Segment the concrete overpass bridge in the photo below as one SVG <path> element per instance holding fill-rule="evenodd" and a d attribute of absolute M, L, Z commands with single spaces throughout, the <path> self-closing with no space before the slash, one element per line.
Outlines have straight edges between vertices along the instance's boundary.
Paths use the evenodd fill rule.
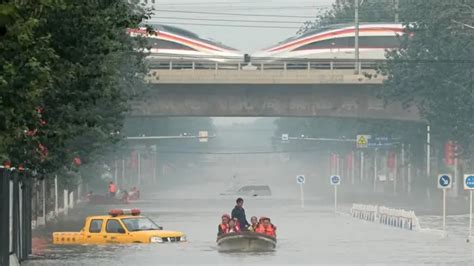
<path fill-rule="evenodd" d="M 355 75 L 353 70 L 354 62 L 346 61 L 319 61 L 309 62 L 282 62 L 264 63 L 249 66 L 238 63 L 226 63 L 179 61 L 164 61 L 154 62 L 147 80 L 151 87 L 144 100 L 133 104 L 131 116 L 222 116 L 287 117 L 314 116 L 383 119 L 419 121 L 420 117 L 416 109 L 405 109 L 399 104 L 385 105 L 383 101 L 377 97 L 383 82 L 382 77 L 368 78 L 363 75 Z M 374 62 L 362 62 L 363 72 L 374 74 Z"/>

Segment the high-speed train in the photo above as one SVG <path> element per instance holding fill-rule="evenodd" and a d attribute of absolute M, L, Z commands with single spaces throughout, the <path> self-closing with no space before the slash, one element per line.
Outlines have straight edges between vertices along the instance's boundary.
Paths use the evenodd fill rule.
<path fill-rule="evenodd" d="M 150 53 L 149 58 L 164 59 L 194 60 L 205 60 L 223 62 L 231 60 L 240 60 L 244 56 L 237 50 L 217 42 L 202 38 L 196 34 L 187 30 L 172 26 L 159 24 L 153 24 L 147 23 L 148 26 L 153 28 L 153 31 L 147 31 L 147 28 L 143 27 L 135 29 L 128 29 L 129 35 L 133 37 L 138 36 L 146 37 L 147 43 L 147 52 Z"/>
<path fill-rule="evenodd" d="M 281 42 L 274 46 L 252 54 L 252 59 L 261 60 L 300 59 L 354 59 L 355 55 L 355 28 L 354 24 L 335 24 L 320 29 L 309 31 L 301 35 L 293 37 Z M 361 60 L 372 60 L 385 59 L 385 51 L 388 49 L 395 49 L 400 47 L 401 41 L 400 36 L 404 34 L 404 28 L 402 24 L 382 23 L 361 23 L 359 29 L 359 52 Z"/>

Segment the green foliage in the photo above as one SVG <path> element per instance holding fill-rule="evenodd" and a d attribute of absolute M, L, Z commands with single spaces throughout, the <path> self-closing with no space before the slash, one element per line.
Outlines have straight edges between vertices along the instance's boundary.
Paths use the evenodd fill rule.
<path fill-rule="evenodd" d="M 384 98 L 388 101 L 401 101 L 406 105 L 416 105 L 438 135 L 441 140 L 453 139 L 462 143 L 461 147 L 467 148 L 471 142 L 474 130 L 474 97 L 473 90 L 474 60 L 474 29 L 468 26 L 474 25 L 474 2 L 458 0 L 452 1 L 434 0 L 430 1 L 415 1 L 409 6 L 405 7 L 402 11 L 406 16 L 405 23 L 408 31 L 414 35 L 406 35 L 401 49 L 387 53 L 388 62 L 380 67 L 380 73 L 387 76 L 383 92 Z"/>
<path fill-rule="evenodd" d="M 338 0 L 333 4 L 332 9 L 320 15 L 316 16 L 315 20 L 305 22 L 303 26 L 300 29 L 298 33 L 303 33 L 310 30 L 317 29 L 333 24 L 354 23 L 355 11 L 354 0 Z M 360 22 L 393 22 L 395 19 L 396 8 L 393 0 L 365 0 L 359 8 L 359 18 Z"/>
<path fill-rule="evenodd" d="M 76 169 L 71 163 L 73 157 L 80 156 L 84 163 L 98 161 L 119 139 L 125 113 L 128 109 L 128 100 L 138 95 L 145 87 L 143 78 L 147 71 L 144 62 L 144 54 L 138 51 L 145 45 L 143 40 L 130 38 L 126 33 L 126 28 L 135 27 L 147 16 L 146 11 L 127 1 L 53 1 L 45 0 L 32 4 L 28 1 L 12 1 L 5 3 L 10 9 L 1 9 L 0 22 L 5 24 L 7 29 L 0 44 L 0 116 L 5 118 L 0 124 L 0 158 L 9 158 L 14 164 L 24 163 L 29 167 L 49 174 L 56 171 L 69 172 Z M 39 147 L 40 143 L 49 151 L 46 157 Z M 24 134 L 29 131 L 35 134 Z"/>

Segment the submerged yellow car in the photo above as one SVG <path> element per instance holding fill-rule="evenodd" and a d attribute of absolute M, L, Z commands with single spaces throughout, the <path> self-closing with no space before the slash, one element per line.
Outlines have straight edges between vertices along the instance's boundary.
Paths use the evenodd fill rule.
<path fill-rule="evenodd" d="M 157 225 L 150 219 L 144 216 L 140 216 L 140 210 L 134 209 L 127 211 L 118 209 L 110 210 L 109 215 L 95 216 L 90 216 L 86 218 L 84 228 L 79 232 L 53 232 L 53 244 L 116 244 L 139 243 L 153 243 L 176 242 L 185 242 L 187 239 L 184 233 L 177 231 L 166 231 L 161 227 Z"/>

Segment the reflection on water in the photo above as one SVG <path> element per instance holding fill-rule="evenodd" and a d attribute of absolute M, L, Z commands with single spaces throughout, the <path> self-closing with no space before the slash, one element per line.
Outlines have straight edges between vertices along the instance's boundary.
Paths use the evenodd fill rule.
<path fill-rule="evenodd" d="M 346 215 L 335 215 L 331 213 L 331 207 L 308 205 L 303 211 L 299 206 L 298 201 L 283 201 L 267 199 L 247 199 L 245 205 L 247 215 L 263 215 L 270 216 L 278 228 L 278 243 L 275 252 L 235 253 L 219 252 L 215 243 L 218 224 L 222 213 L 229 212 L 233 205 L 233 200 L 159 200 L 137 204 L 144 214 L 156 221 L 166 229 L 184 231 L 187 235 L 190 242 L 184 243 L 114 245 L 55 246 L 48 244 L 27 265 L 167 265 L 171 264 L 204 265 L 218 264 L 222 265 L 291 264 L 365 264 L 369 263 L 382 264 L 449 264 L 474 265 L 474 246 L 465 242 L 468 222 L 465 216 L 448 217 L 449 234 L 443 237 L 436 230 L 419 232 L 408 231 L 353 219 Z M 434 216 L 420 217 L 423 228 L 440 229 L 441 218 Z M 72 224 L 67 230 L 78 230 L 82 223 L 82 216 L 77 219 L 77 226 Z M 95 207 L 93 213 L 100 212 L 101 207 Z"/>

